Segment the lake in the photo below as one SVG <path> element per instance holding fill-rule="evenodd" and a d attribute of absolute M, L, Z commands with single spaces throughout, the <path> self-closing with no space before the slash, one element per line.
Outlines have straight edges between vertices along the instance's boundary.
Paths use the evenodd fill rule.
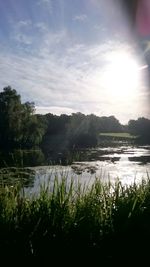
<path fill-rule="evenodd" d="M 140 146 L 136 147 L 132 146 L 122 146 L 118 147 L 111 147 L 97 148 L 81 150 L 80 153 L 80 161 L 74 161 L 71 165 L 63 166 L 58 165 L 50 166 L 41 166 L 31 167 L 30 169 L 35 172 L 34 179 L 32 185 L 26 187 L 26 192 L 38 192 L 40 184 L 47 184 L 50 179 L 52 184 L 56 176 L 61 180 L 63 176 L 67 176 L 69 182 L 71 177 L 73 178 L 75 182 L 79 181 L 83 184 L 91 184 L 97 176 L 99 178 L 104 182 L 109 180 L 113 183 L 117 178 L 124 184 L 130 184 L 134 182 L 134 181 L 139 182 L 143 179 L 148 178 L 148 174 L 150 174 L 150 146 Z"/>
<path fill-rule="evenodd" d="M 134 146 L 124 145 L 124 146 L 96 148 L 80 150 L 79 155 L 72 164 L 63 166 L 58 164 L 56 165 L 48 165 L 28 166 L 28 168 L 18 168 L 14 167 L 8 168 L 9 167 L 1 168 L 1 172 L 0 179 L 1 184 L 8 183 L 12 185 L 20 179 L 25 189 L 25 191 L 33 193 L 38 192 L 41 184 L 47 184 L 50 179 L 52 185 L 56 175 L 60 181 L 64 175 L 68 177 L 68 182 L 72 177 L 75 182 L 79 181 L 83 184 L 91 184 L 96 177 L 101 179 L 104 182 L 109 180 L 113 182 L 118 178 L 124 184 L 130 184 L 134 182 L 134 181 L 138 182 L 142 180 L 147 178 L 150 173 L 150 146 Z"/>

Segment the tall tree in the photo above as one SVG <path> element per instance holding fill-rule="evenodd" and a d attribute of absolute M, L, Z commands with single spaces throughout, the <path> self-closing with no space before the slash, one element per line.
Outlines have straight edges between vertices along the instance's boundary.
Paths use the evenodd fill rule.
<path fill-rule="evenodd" d="M 20 95 L 17 94 L 16 90 L 10 88 L 12 87 L 8 86 L 3 89 L 3 92 L 0 93 L 0 145 L 6 147 L 13 146 L 21 140 L 22 120 L 22 108 Z"/>
<path fill-rule="evenodd" d="M 35 106 L 33 102 L 27 102 L 23 104 L 21 102 L 21 98 L 17 91 L 9 86 L 4 88 L 0 95 L 0 148 L 6 148 L 10 149 L 20 147 L 25 147 L 30 148 L 40 144 L 43 136 L 45 132 L 45 127 L 37 115 L 34 114 Z"/>

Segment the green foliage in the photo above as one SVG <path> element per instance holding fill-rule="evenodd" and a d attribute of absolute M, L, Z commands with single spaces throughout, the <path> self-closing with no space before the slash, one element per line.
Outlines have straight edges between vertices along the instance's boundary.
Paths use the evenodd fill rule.
<path fill-rule="evenodd" d="M 7 149 L 9 150 L 13 148 L 22 147 L 30 148 L 40 144 L 43 136 L 45 132 L 45 129 L 42 123 L 38 119 L 38 118 L 34 113 L 35 107 L 33 102 L 27 102 L 23 104 L 21 102 L 21 98 L 16 91 L 9 86 L 4 88 L 0 95 L 0 125 L 1 129 L 0 134 L 0 147 L 3 149 Z"/>
<path fill-rule="evenodd" d="M 142 117 L 143 118 L 139 118 L 136 120 L 130 120 L 128 124 L 129 132 L 134 135 L 138 135 L 139 136 L 139 140 L 144 141 L 142 142 L 149 143 L 150 141 L 150 120 Z"/>
<path fill-rule="evenodd" d="M 22 107 L 20 97 L 15 90 L 10 87 L 6 87 L 0 94 L 0 124 L 1 128 L 0 135 L 0 145 L 3 146 L 8 146 L 13 145 L 21 140 L 22 117 Z"/>
<path fill-rule="evenodd" d="M 50 159 L 52 154 L 66 153 L 66 151 L 70 149 L 72 150 L 80 148 L 93 147 L 97 145 L 101 145 L 101 141 L 99 137 L 105 135 L 109 136 L 112 135 L 119 138 L 128 138 L 128 140 L 134 136 L 140 136 L 141 140 L 146 143 L 150 143 L 150 120 L 144 118 L 140 118 L 137 120 L 130 120 L 128 126 L 121 125 L 119 121 L 113 116 L 105 117 L 107 116 L 99 117 L 93 114 L 85 115 L 79 112 L 69 116 L 64 114 L 58 116 L 51 114 L 42 115 L 38 114 L 35 114 L 35 106 L 33 102 L 21 103 L 21 97 L 17 93 L 17 91 L 8 86 L 0 93 L 0 149 L 10 151 L 16 149 L 37 149 L 37 147 L 41 147 L 43 151 Z M 126 129 L 127 134 L 123 135 Z"/>
<path fill-rule="evenodd" d="M 0 192 L 0 247 L 2 255 L 12 255 L 18 257 L 18 253 L 22 258 L 31 257 L 43 257 L 48 259 L 51 254 L 51 260 L 55 258 L 54 253 L 65 255 L 68 254 L 73 256 L 75 250 L 76 252 L 76 257 L 85 256 L 94 256 L 102 262 L 114 262 L 120 258 L 124 260 L 124 250 L 126 250 L 126 260 L 128 263 L 136 258 L 146 256 L 145 251 L 150 235 L 149 225 L 150 221 L 150 183 L 149 179 L 138 184 L 135 183 L 129 186 L 124 186 L 118 181 L 114 184 L 108 183 L 103 185 L 99 179 L 96 179 L 94 183 L 90 187 L 79 184 L 75 184 L 72 179 L 62 176 L 61 182 L 56 176 L 54 182 L 50 181 L 48 186 L 42 186 L 39 195 L 27 197 L 21 194 L 19 185 L 15 187 L 1 187 Z M 140 254 L 136 254 L 140 250 Z"/>

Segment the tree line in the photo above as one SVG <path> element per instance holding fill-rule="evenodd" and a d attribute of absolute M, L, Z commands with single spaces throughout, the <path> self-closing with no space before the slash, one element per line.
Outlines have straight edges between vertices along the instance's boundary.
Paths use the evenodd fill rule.
<path fill-rule="evenodd" d="M 108 117 L 104 116 L 100 117 L 93 114 L 85 115 L 79 112 L 69 115 L 63 114 L 59 116 L 49 113 L 45 115 L 35 114 L 35 104 L 32 102 L 21 103 L 21 97 L 16 90 L 9 86 L 4 88 L 2 92 L 0 92 L 0 149 L 10 150 L 15 148 L 28 149 L 40 147 L 46 152 L 48 153 L 55 150 L 71 149 L 75 147 L 87 147 L 96 146 L 99 134 L 105 132 L 122 132 L 127 131 L 132 134 L 140 136 L 140 139 L 150 143 L 150 120 L 145 118 L 139 118 L 136 120 L 130 120 L 127 125 L 123 125 L 113 116 Z"/>

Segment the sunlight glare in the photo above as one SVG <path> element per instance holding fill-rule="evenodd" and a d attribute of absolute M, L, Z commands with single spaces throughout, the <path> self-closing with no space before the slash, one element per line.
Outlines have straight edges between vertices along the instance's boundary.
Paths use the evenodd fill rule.
<path fill-rule="evenodd" d="M 106 66 L 103 77 L 103 84 L 109 95 L 115 98 L 120 98 L 125 97 L 126 99 L 135 95 L 136 91 L 137 92 L 140 85 L 141 76 L 140 71 L 141 69 L 135 59 L 130 54 L 121 52 L 114 52 L 109 58 L 109 64 Z"/>

